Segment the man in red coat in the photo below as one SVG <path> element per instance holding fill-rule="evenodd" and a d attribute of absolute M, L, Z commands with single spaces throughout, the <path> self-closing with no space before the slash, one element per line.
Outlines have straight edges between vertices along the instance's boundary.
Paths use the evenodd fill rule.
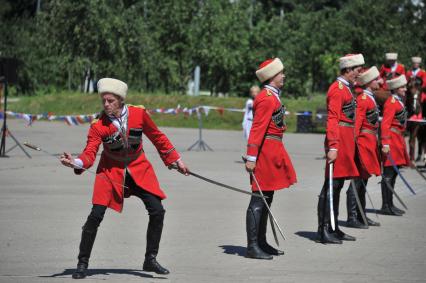
<path fill-rule="evenodd" d="M 419 99 L 422 104 L 426 103 L 426 71 L 420 68 L 420 65 L 422 61 L 422 57 L 412 57 L 412 67 L 408 72 L 407 70 L 406 76 L 407 82 L 414 81 L 414 83 L 418 83 L 420 85 L 421 83 L 421 96 Z M 423 119 L 421 111 L 419 114 L 412 118 L 414 118 Z"/>
<path fill-rule="evenodd" d="M 355 82 L 364 63 L 364 59 L 362 54 L 349 54 L 339 59 L 340 76 L 337 79 L 329 88 L 327 94 L 327 109 L 328 115 L 327 120 L 325 144 L 325 149 L 327 156 L 326 175 L 323 187 L 320 194 L 318 204 L 318 233 L 319 241 L 323 243 L 330 243 L 341 244 L 343 240 L 354 241 L 355 238 L 346 234 L 340 230 L 338 223 L 340 192 L 344 184 L 345 179 L 355 178 L 359 176 L 359 172 L 355 163 L 354 121 L 355 117 L 355 100 L 351 91 L 351 86 Z M 335 229 L 333 232 L 330 222 L 329 183 L 329 164 L 334 162 L 333 181 L 333 202 Z"/>
<path fill-rule="evenodd" d="M 381 125 L 381 139 L 383 155 L 383 169 L 381 186 L 382 196 L 382 204 L 381 213 L 391 215 L 401 216 L 405 211 L 394 206 L 393 201 L 393 192 L 386 187 L 389 186 L 394 187 L 397 175 L 388 157 L 390 154 L 398 167 L 404 166 L 408 166 L 410 163 L 405 141 L 403 134 L 406 128 L 407 112 L 403 100 L 407 89 L 406 86 L 407 83 L 405 75 L 402 75 L 394 79 L 388 81 L 388 87 L 391 92 L 391 96 L 385 101 L 383 112 L 383 119 Z"/>
<path fill-rule="evenodd" d="M 386 81 L 392 79 L 401 75 L 405 75 L 405 69 L 404 65 L 400 64 L 397 62 L 398 54 L 396 53 L 386 53 L 385 55 L 386 63 L 381 66 L 380 71 L 380 76 L 383 80 L 382 88 L 385 90 L 388 90 Z"/>
<path fill-rule="evenodd" d="M 259 189 L 256 184 L 251 178 L 252 191 L 262 190 L 264 195 L 268 197 L 267 201 L 268 205 L 271 205 L 275 191 L 287 188 L 296 182 L 296 174 L 289 156 L 286 151 L 282 141 L 283 135 L 286 129 L 285 118 L 285 109 L 280 100 L 281 88 L 283 87 L 285 75 L 283 74 L 284 66 L 279 58 L 265 60 L 256 71 L 256 75 L 263 87 L 261 91 L 254 100 L 253 109 L 254 117 L 247 145 L 247 160 L 245 165 L 248 172 L 253 172 L 259 184 Z M 246 219 L 247 239 L 248 243 L 247 248 L 247 257 L 258 259 L 272 259 L 272 255 L 281 255 L 285 253 L 272 247 L 266 242 L 266 232 L 268 215 L 268 211 L 262 199 L 257 197 L 252 197 L 247 210 Z"/>
<path fill-rule="evenodd" d="M 142 143 L 142 132 L 146 135 L 155 146 L 166 166 L 176 165 L 181 173 L 186 174 L 188 169 L 182 161 L 179 154 L 166 136 L 160 131 L 142 106 L 125 105 L 124 101 L 128 89 L 127 84 L 119 80 L 110 78 L 105 78 L 98 81 L 98 88 L 104 109 L 97 120 L 93 121 L 89 130 L 86 147 L 76 160 L 68 153 L 64 153 L 60 158 L 63 165 L 73 168 L 76 174 L 80 174 L 93 165 L 100 145 L 104 145 L 96 173 L 92 202 L 93 206 L 91 211 L 83 228 L 79 251 L 77 268 L 72 278 L 79 279 L 86 277 L 87 270 L 90 256 L 98 228 L 108 207 L 119 212 L 123 209 L 124 198 L 133 195 L 141 199 L 144 203 L 149 215 L 147 234 L 147 244 L 143 269 L 161 274 L 170 273 L 156 261 L 162 232 L 165 211 L 160 201 L 166 197 L 160 187 L 152 166 L 145 156 Z"/>
<path fill-rule="evenodd" d="M 377 132 L 379 125 L 379 112 L 373 92 L 380 88 L 379 84 L 381 80 L 379 77 L 379 70 L 374 66 L 360 74 L 357 80 L 357 83 L 364 91 L 357 96 L 356 101 L 355 137 L 357 149 L 357 163 L 360 176 L 354 180 L 355 188 L 351 185 L 347 192 L 347 207 L 348 215 L 347 226 L 355 228 L 369 228 L 363 222 L 359 208 L 357 206 L 354 189 L 357 191 L 363 211 L 365 214 L 366 196 L 366 187 L 368 179 L 371 175 L 380 176 L 381 170 L 379 160 L 377 140 Z M 367 224 L 370 226 L 380 226 L 380 224 L 372 220 L 367 217 Z"/>
<path fill-rule="evenodd" d="M 408 82 L 413 79 L 417 78 L 421 78 L 424 84 L 423 87 L 424 89 L 426 86 L 426 82 L 423 81 L 425 81 L 426 71 L 421 68 L 420 67 L 422 60 L 422 58 L 420 57 L 413 57 L 411 58 L 412 62 L 412 68 L 406 72 L 406 76 L 407 82 Z"/>

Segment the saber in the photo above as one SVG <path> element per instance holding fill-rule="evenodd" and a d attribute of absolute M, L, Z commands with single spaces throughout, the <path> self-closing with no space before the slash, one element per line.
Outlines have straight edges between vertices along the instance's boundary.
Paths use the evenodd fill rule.
<path fill-rule="evenodd" d="M 230 190 L 238 192 L 252 196 L 263 198 L 265 198 L 265 197 L 259 194 L 249 192 L 232 186 L 224 184 L 214 180 L 207 178 L 196 173 L 192 172 L 188 170 L 188 174 L 205 181 L 212 184 L 229 189 Z M 175 169 L 179 171 L 177 166 L 175 165 L 173 165 L 169 168 Z"/>
<path fill-rule="evenodd" d="M 286 240 L 286 239 L 282 230 L 277 222 L 277 221 L 273 215 L 271 210 L 264 197 L 263 193 L 253 172 L 250 172 L 250 174 L 255 182 L 259 191 L 260 195 L 261 195 L 265 205 L 268 210 L 270 218 L 272 218 L 273 223 L 276 225 L 280 233 L 284 240 Z M 280 246 L 279 245 L 278 241 L 276 241 L 278 246 Z"/>
<path fill-rule="evenodd" d="M 353 191 L 356 201 L 358 207 L 362 217 L 363 221 L 366 226 L 368 226 L 368 222 L 367 221 L 366 216 L 362 207 L 357 190 L 356 191 L 355 183 L 353 179 L 351 179 L 351 187 Z"/>
<path fill-rule="evenodd" d="M 333 163 L 330 163 L 329 166 L 329 200 L 330 216 L 330 220 L 331 226 L 333 231 L 335 231 L 335 224 L 333 198 Z"/>
<path fill-rule="evenodd" d="M 84 168 L 74 163 L 71 164 L 75 167 L 75 168 L 83 170 L 88 172 L 98 177 L 104 178 L 106 180 L 112 183 L 113 184 L 119 185 L 119 186 L 130 190 L 131 189 L 127 186 L 118 182 L 116 182 L 103 175 L 98 175 L 96 172 L 89 169 Z M 28 147 L 34 150 L 42 152 L 46 154 L 55 158 L 56 159 L 61 160 L 57 156 L 45 150 L 44 150 L 37 146 L 29 143 L 28 142 L 24 142 L 23 144 Z"/>
<path fill-rule="evenodd" d="M 391 161 L 392 166 L 395 171 L 403 181 L 406 186 L 411 192 L 414 195 L 416 195 L 415 191 L 412 188 L 400 172 L 400 171 L 397 167 L 392 157 L 390 151 L 388 155 L 390 161 Z"/>
<path fill-rule="evenodd" d="M 367 195 L 369 200 L 372 207 L 375 212 L 377 220 L 379 217 L 377 211 L 374 206 L 373 202 L 369 193 L 368 192 L 366 185 L 362 179 L 361 180 L 363 185 L 365 189 L 365 191 Z"/>
<path fill-rule="evenodd" d="M 278 246 L 279 246 L 279 242 L 275 227 L 273 220 L 270 214 L 269 213 L 269 218 L 272 232 L 273 232 L 274 239 L 277 245 Z"/>
<path fill-rule="evenodd" d="M 386 186 L 396 197 L 402 206 L 407 210 L 408 210 L 408 208 L 399 196 L 392 187 L 389 183 L 389 182 L 386 181 L 386 179 L 382 178 L 382 182 L 384 181 L 386 185 Z"/>

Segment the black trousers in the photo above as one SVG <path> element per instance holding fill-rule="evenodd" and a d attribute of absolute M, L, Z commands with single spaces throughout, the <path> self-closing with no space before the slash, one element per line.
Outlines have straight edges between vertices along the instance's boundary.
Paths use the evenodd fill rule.
<path fill-rule="evenodd" d="M 161 236 L 165 211 L 160 198 L 145 190 L 137 186 L 130 174 L 127 174 L 125 184 L 130 190 L 128 193 L 142 199 L 149 216 L 149 220 L 147 232 L 147 247 L 145 257 L 148 258 L 155 258 L 158 252 Z M 107 206 L 94 204 L 86 222 L 83 227 L 80 249 L 78 257 L 80 263 L 88 264 L 91 252 L 95 239 L 98 228 L 104 217 Z"/>
<path fill-rule="evenodd" d="M 330 222 L 329 189 L 329 178 L 326 178 L 319 196 L 318 207 L 317 205 L 318 220 L 318 224 L 319 228 L 323 228 L 325 226 L 330 227 Z M 340 199 L 340 192 L 344 185 L 345 179 L 343 178 L 334 178 L 333 181 L 332 193 L 333 195 L 333 206 L 336 230 L 339 230 L 338 224 L 338 220 Z"/>
<path fill-rule="evenodd" d="M 258 197 L 252 196 L 246 213 L 246 230 L 247 234 L 248 246 L 256 246 L 258 245 L 263 246 L 267 244 L 266 239 L 267 221 L 269 213 L 267 208 L 262 198 Z M 270 208 L 273 200 L 274 191 L 263 191 L 264 196 L 267 197 L 266 202 Z"/>
<path fill-rule="evenodd" d="M 356 190 L 360 201 L 361 207 L 365 215 L 366 211 L 366 188 L 368 181 L 368 177 L 367 179 L 355 178 L 352 185 L 352 183 L 352 181 L 347 191 L 347 203 L 348 221 L 355 220 L 355 219 L 360 221 L 363 222 L 362 215 L 361 217 L 361 212 L 356 202 L 356 199 L 355 194 L 353 190 L 353 184 L 355 184 L 355 190 Z"/>
<path fill-rule="evenodd" d="M 382 209 L 388 207 L 392 207 L 393 205 L 393 193 L 387 188 L 387 184 L 390 186 L 394 189 L 397 176 L 397 173 L 392 166 L 385 166 L 383 169 L 381 186 L 382 196 Z"/>
<path fill-rule="evenodd" d="M 264 203 L 262 198 L 253 196 L 251 196 L 249 207 L 250 208 L 254 209 L 260 207 L 262 210 L 267 212 L 267 209 Z M 271 206 L 273 200 L 274 192 L 275 191 L 262 191 L 265 197 L 269 197 L 265 199 L 267 200 L 266 201 L 269 206 Z"/>

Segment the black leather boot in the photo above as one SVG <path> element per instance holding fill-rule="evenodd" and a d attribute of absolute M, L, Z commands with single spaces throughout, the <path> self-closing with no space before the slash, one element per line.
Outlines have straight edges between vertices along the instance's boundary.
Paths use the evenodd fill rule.
<path fill-rule="evenodd" d="M 249 205 L 246 214 L 246 222 L 247 242 L 248 242 L 247 246 L 247 250 L 246 257 L 248 258 L 261 259 L 265 259 L 269 260 L 273 258 L 272 255 L 265 252 L 260 248 L 258 240 L 259 229 L 261 216 L 262 214 L 263 206 L 259 205 Z"/>
<path fill-rule="evenodd" d="M 154 273 L 165 275 L 171 273 L 167 269 L 163 267 L 158 263 L 156 259 L 159 249 L 159 245 L 161 238 L 163 226 L 164 214 L 163 212 L 162 214 L 152 215 L 149 216 L 149 221 L 147 231 L 147 245 L 146 249 L 145 260 L 143 264 L 143 271 L 156 272 Z"/>
<path fill-rule="evenodd" d="M 362 220 L 361 213 L 357 205 L 356 200 L 355 194 L 353 190 L 356 189 L 358 192 L 358 197 L 359 195 L 360 197 L 358 188 L 353 188 L 352 184 L 352 182 L 347 191 L 347 197 L 346 201 L 347 207 L 348 217 L 347 222 L 347 226 L 354 228 L 363 229 L 368 229 L 368 226 L 366 225 L 361 221 L 359 221 L 360 216 Z"/>
<path fill-rule="evenodd" d="M 392 178 L 385 175 L 384 176 L 383 174 L 381 183 L 382 201 L 382 207 L 380 211 L 381 214 L 388 215 L 401 216 L 403 215 L 397 212 L 397 211 L 392 209 L 391 204 L 391 193 L 392 193 L 388 187 L 386 186 L 391 186 Z M 386 173 L 385 169 L 384 171 L 384 175 Z"/>
<path fill-rule="evenodd" d="M 329 190 L 325 187 L 328 186 L 328 182 L 326 182 L 320 194 L 319 198 L 317 211 L 318 215 L 318 238 L 319 242 L 326 244 L 342 244 L 342 242 L 332 230 L 330 226 L 330 220 L 329 199 L 327 195 Z"/>
<path fill-rule="evenodd" d="M 359 190 L 359 195 L 362 208 L 365 214 L 366 215 L 366 190 L 365 186 L 367 185 L 368 179 L 364 179 L 362 185 Z M 380 226 L 380 223 L 375 221 L 374 221 L 366 216 L 367 224 L 369 225 L 367 226 Z M 363 222 L 362 216 L 358 212 L 358 221 Z"/>
<path fill-rule="evenodd" d="M 278 249 L 276 249 L 268 244 L 266 238 L 266 234 L 269 214 L 267 208 L 265 207 L 262 212 L 262 213 L 259 226 L 258 239 L 258 244 L 261 249 L 268 254 L 277 256 L 284 255 L 284 251 L 282 251 Z M 269 204 L 269 199 L 268 202 Z"/>
<path fill-rule="evenodd" d="M 72 275 L 72 278 L 75 279 L 83 279 L 87 276 L 87 272 L 88 264 L 82 263 L 79 262 L 75 271 Z"/>
<path fill-rule="evenodd" d="M 87 275 L 87 271 L 89 260 L 96 236 L 98 228 L 103 218 L 104 209 L 103 212 L 95 212 L 95 208 L 93 208 L 91 213 L 88 217 L 86 222 L 82 229 L 82 234 L 79 249 L 78 261 L 77 268 L 71 277 L 74 279 L 84 279 Z"/>
<path fill-rule="evenodd" d="M 333 203 L 335 222 L 335 232 L 338 239 L 344 241 L 354 241 L 357 239 L 356 238 L 347 234 L 340 230 L 338 220 L 339 211 L 340 197 L 340 190 L 334 190 L 333 193 Z"/>
<path fill-rule="evenodd" d="M 405 214 L 405 211 L 395 206 L 393 202 L 393 192 L 390 192 L 390 197 L 389 195 L 390 202 L 390 206 L 392 210 L 398 214 L 402 214 L 401 215 Z M 395 188 L 396 177 L 396 173 L 392 179 L 392 187 Z"/>

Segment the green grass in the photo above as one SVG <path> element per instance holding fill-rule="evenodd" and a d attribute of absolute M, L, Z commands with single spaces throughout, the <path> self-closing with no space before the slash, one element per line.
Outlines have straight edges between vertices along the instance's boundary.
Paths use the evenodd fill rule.
<path fill-rule="evenodd" d="M 8 104 L 8 109 L 15 112 L 19 112 L 31 114 L 36 114 L 50 112 L 56 115 L 65 115 L 88 114 L 97 113 L 102 109 L 98 95 L 64 91 L 53 94 L 46 94 L 31 96 L 20 96 L 19 101 Z M 226 108 L 243 108 L 247 98 L 231 97 L 227 98 L 223 98 L 204 96 L 193 97 L 182 95 L 146 94 L 130 92 L 126 101 L 128 103 L 138 105 L 143 104 L 147 109 L 164 108 L 175 108 L 179 103 L 182 107 L 192 107 L 200 105 L 218 106 Z M 316 109 L 325 107 L 325 97 L 321 95 L 315 95 L 312 99 L 302 98 L 295 99 L 283 98 L 282 100 L 286 107 L 291 113 L 287 118 L 288 131 L 295 131 L 297 118 L 294 114 L 299 111 L 311 111 L 315 113 Z M 221 129 L 240 130 L 243 116 L 243 113 L 225 111 L 222 115 L 215 110 L 211 110 L 208 116 L 203 115 L 203 127 L 210 129 Z M 154 113 L 152 116 L 154 121 L 160 126 L 175 127 L 186 127 L 195 128 L 199 126 L 196 114 L 188 117 L 181 113 L 177 115 L 169 114 L 160 114 Z"/>

